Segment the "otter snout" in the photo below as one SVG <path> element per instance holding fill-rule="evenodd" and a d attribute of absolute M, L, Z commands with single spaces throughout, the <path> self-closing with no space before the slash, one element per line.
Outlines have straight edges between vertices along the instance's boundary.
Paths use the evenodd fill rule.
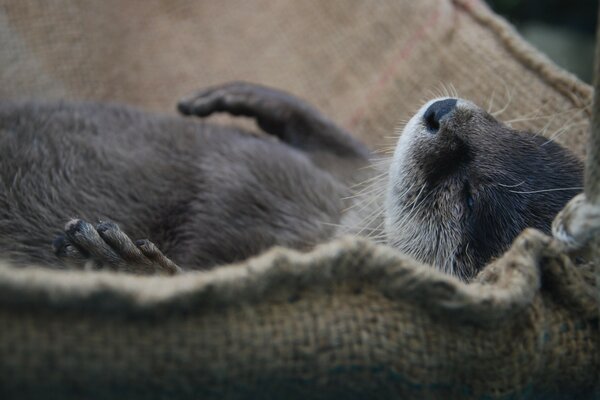
<path fill-rule="evenodd" d="M 450 98 L 436 101 L 428 107 L 423 116 L 423 122 L 428 131 L 432 133 L 437 133 L 440 127 L 440 124 L 444 118 L 450 117 L 456 108 L 457 100 L 458 99 Z"/>

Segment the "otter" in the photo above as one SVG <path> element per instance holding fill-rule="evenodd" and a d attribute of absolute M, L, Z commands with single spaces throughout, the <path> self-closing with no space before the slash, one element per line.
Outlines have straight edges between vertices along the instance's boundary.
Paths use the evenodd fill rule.
<path fill-rule="evenodd" d="M 276 245 L 306 250 L 337 235 L 364 232 L 366 223 L 384 242 L 461 279 L 470 280 L 488 261 L 502 253 L 520 231 L 529 226 L 549 233 L 552 219 L 577 192 L 582 180 L 582 163 L 563 147 L 540 136 L 511 129 L 468 101 L 452 98 L 437 98 L 424 105 L 410 120 L 399 139 L 383 189 L 369 207 L 352 207 L 373 157 L 369 149 L 306 102 L 282 91 L 244 82 L 235 82 L 198 91 L 177 105 L 183 116 L 205 117 L 217 112 L 253 118 L 266 135 L 254 135 L 236 127 L 213 124 L 198 119 L 154 114 L 119 105 L 79 102 L 0 102 L 0 255 L 15 266 L 42 265 L 57 268 L 103 268 L 121 271 L 175 273 L 186 270 L 205 269 L 245 259 Z M 382 215 L 367 222 L 361 215 Z"/>

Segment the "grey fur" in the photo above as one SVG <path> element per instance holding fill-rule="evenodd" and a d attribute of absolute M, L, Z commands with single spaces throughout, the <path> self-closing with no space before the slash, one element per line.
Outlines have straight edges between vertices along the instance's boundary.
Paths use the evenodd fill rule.
<path fill-rule="evenodd" d="M 363 164 L 367 149 L 358 144 L 348 147 L 353 140 L 343 132 L 337 133 L 344 142 L 336 146 L 337 136 L 330 140 L 329 149 L 319 142 L 319 127 L 312 130 L 314 145 L 293 137 L 297 133 L 284 127 L 273 127 L 280 135 L 289 134 L 281 140 L 254 136 L 235 128 L 202 123 L 197 120 L 148 114 L 128 107 L 93 103 L 26 103 L 0 103 L 0 253 L 18 265 L 39 264 L 63 267 L 64 263 L 51 252 L 51 239 L 62 234 L 61 226 L 74 217 L 87 221 L 113 221 L 133 239 L 147 238 L 183 269 L 206 268 L 247 258 L 277 244 L 305 250 L 332 236 L 340 217 L 347 188 L 341 178 L 315 165 L 321 163 L 325 168 L 328 160 L 343 159 L 340 163 Z M 319 118 L 318 113 L 290 96 L 251 85 L 237 84 L 228 87 L 228 93 L 248 95 L 260 90 L 260 98 L 272 99 L 277 104 L 267 104 L 273 111 L 302 108 Z M 86 237 L 87 224 L 66 227 L 68 244 Z M 304 147 L 301 151 L 282 141 L 295 139 Z M 121 263 L 109 258 L 107 263 L 116 268 Z M 327 135 L 333 129 L 326 125 Z"/>
<path fill-rule="evenodd" d="M 217 111 L 253 117 L 264 131 L 279 138 L 251 135 L 237 128 L 207 124 L 196 119 L 155 115 L 123 106 L 91 103 L 0 103 L 0 253 L 17 265 L 41 264 L 62 268 L 67 264 L 132 271 L 176 273 L 181 269 L 203 269 L 247 258 L 276 244 L 305 250 L 342 232 L 361 232 L 361 220 L 346 212 L 351 188 L 370 158 L 366 147 L 302 101 L 280 91 L 246 83 L 234 83 L 200 91 L 178 105 L 183 114 L 203 117 Z M 545 139 L 510 129 L 476 107 L 464 107 L 464 102 L 440 128 L 435 143 L 425 134 L 409 144 L 409 156 L 392 163 L 385 212 L 385 241 L 416 257 L 464 278 L 470 278 L 491 258 L 500 254 L 523 228 L 530 225 L 548 232 L 552 218 L 576 192 L 549 192 L 528 196 L 511 194 L 503 187 L 526 182 L 519 190 L 534 191 L 541 185 L 577 187 L 581 182 L 581 163 L 555 143 L 541 146 Z M 478 202 L 472 215 L 465 212 L 465 181 Z M 413 126 L 421 126 L 423 116 L 417 113 Z M 56 237 L 54 253 L 49 242 Z"/>

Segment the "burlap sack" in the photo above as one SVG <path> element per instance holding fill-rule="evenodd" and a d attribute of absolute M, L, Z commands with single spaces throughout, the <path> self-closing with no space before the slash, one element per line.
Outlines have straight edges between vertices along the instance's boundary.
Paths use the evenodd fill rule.
<path fill-rule="evenodd" d="M 195 89 L 225 81 L 239 79 L 262 83 L 285 89 L 310 101 L 342 125 L 376 147 L 424 102 L 442 89 L 454 87 L 460 96 L 497 111 L 505 108 L 502 119 L 552 135 L 580 154 L 585 150 L 582 138 L 589 116 L 584 110 L 591 100 L 591 90 L 570 75 L 558 69 L 517 37 L 508 25 L 496 17 L 479 1 L 405 0 L 356 1 L 350 0 L 321 1 L 241 0 L 195 2 L 191 0 L 101 1 L 52 0 L 0 0 L 1 73 L 0 98 L 35 97 L 92 99 L 126 102 L 159 111 L 173 111 L 176 100 Z"/>
<path fill-rule="evenodd" d="M 139 277 L 102 273 L 60 272 L 38 269 L 0 268 L 0 398 L 350 398 L 389 397 L 412 398 L 600 398 L 600 344 L 598 306 L 590 267 L 575 268 L 548 238 L 530 230 L 476 282 L 467 286 L 388 249 L 357 239 L 334 241 L 307 255 L 279 249 L 241 265 L 171 278 Z M 171 110 L 176 99 L 193 89 L 227 80 L 242 79 L 280 87 L 304 97 L 376 148 L 385 143 L 385 138 L 426 99 L 447 88 L 498 112 L 501 119 L 545 133 L 583 156 L 592 90 L 546 60 L 478 1 L 459 0 L 303 1 L 251 1 L 195 2 L 188 0 L 158 1 L 2 1 L 0 8 L 0 96 L 96 99 L 126 102 L 161 111 Z"/>

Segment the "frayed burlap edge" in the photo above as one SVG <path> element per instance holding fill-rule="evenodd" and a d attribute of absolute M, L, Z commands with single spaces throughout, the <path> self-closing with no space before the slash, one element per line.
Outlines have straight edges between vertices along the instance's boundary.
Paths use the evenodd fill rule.
<path fill-rule="evenodd" d="M 511 54 L 525 67 L 533 71 L 563 95 L 570 99 L 576 107 L 584 109 L 587 115 L 591 115 L 591 104 L 593 92 L 591 87 L 578 79 L 575 75 L 556 66 L 547 56 L 525 41 L 520 36 L 511 24 L 501 17 L 493 13 L 486 4 L 478 0 L 452 0 L 455 5 L 465 11 L 480 25 L 493 32 Z"/>
<path fill-rule="evenodd" d="M 535 230 L 526 230 L 515 242 L 508 252 L 489 266 L 475 282 L 467 284 L 419 263 L 389 248 L 377 245 L 363 239 L 343 238 L 320 246 L 312 252 L 304 253 L 278 247 L 262 255 L 240 264 L 223 267 L 207 272 L 194 272 L 175 277 L 142 277 L 104 272 L 56 271 L 40 268 L 14 268 L 5 265 L 0 267 L 0 305 L 82 310 L 86 312 L 132 313 L 149 313 L 174 309 L 219 309 L 223 307 L 261 302 L 286 301 L 290 295 L 310 291 L 326 291 L 335 286 L 372 287 L 390 298 L 414 303 L 425 311 L 443 317 L 475 324 L 492 325 L 521 312 L 528 307 L 540 289 L 542 281 L 550 283 L 543 289 L 564 304 L 577 310 L 584 318 L 595 318 L 597 314 L 593 285 L 584 278 L 585 271 L 574 268 L 567 257 L 561 254 L 551 239 Z"/>

